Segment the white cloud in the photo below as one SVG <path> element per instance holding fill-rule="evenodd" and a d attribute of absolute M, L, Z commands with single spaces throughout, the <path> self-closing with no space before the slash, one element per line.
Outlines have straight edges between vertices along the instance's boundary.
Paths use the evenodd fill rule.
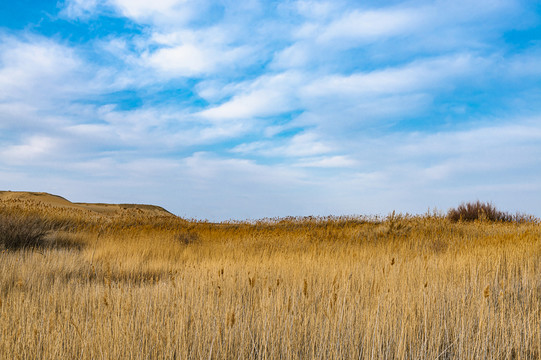
<path fill-rule="evenodd" d="M 518 119 L 503 122 L 498 125 L 479 125 L 470 129 L 433 133 L 401 133 L 388 135 L 373 141 L 361 141 L 355 147 L 350 140 L 347 145 L 367 169 L 376 169 L 387 174 L 389 180 L 387 185 L 393 188 L 416 189 L 411 191 L 417 194 L 421 187 L 437 189 L 471 189 L 478 184 L 488 185 L 523 182 L 525 173 L 530 180 L 541 176 L 541 146 L 541 127 L 530 120 Z M 498 197 L 504 198 L 506 194 L 499 194 Z"/>
<path fill-rule="evenodd" d="M 335 150 L 332 146 L 325 142 L 318 134 L 311 132 L 305 132 L 295 135 L 288 139 L 282 140 L 253 142 L 239 145 L 232 149 L 232 152 L 248 155 L 257 155 L 269 157 L 284 157 L 288 158 L 295 157 L 300 157 L 313 156 L 330 153 Z"/>
<path fill-rule="evenodd" d="M 198 95 L 199 96 L 207 101 L 212 104 L 216 104 L 221 102 L 226 99 L 231 97 L 239 92 L 239 84 L 223 81 L 225 80 L 208 79 L 204 79 L 197 84 L 194 88 Z"/>
<path fill-rule="evenodd" d="M 290 72 L 267 76 L 262 76 L 254 81 L 243 84 L 239 87 L 238 94 L 232 97 L 232 99 L 220 105 L 205 110 L 199 113 L 200 117 L 212 119 L 227 119 L 250 118 L 277 115 L 294 109 L 299 105 L 295 98 L 295 91 L 302 79 L 302 75 L 298 73 Z"/>
<path fill-rule="evenodd" d="M 355 73 L 351 75 L 332 75 L 317 79 L 303 87 L 302 91 L 303 95 L 309 97 L 328 96 L 332 94 L 350 97 L 404 93 L 440 88 L 449 86 L 453 82 L 445 81 L 456 77 L 467 75 L 477 67 L 486 64 L 486 60 L 473 58 L 468 55 L 457 55 L 414 62 L 403 66 L 383 69 L 365 73 Z"/>
<path fill-rule="evenodd" d="M 52 153 L 56 151 L 58 147 L 58 139 L 54 139 L 49 137 L 39 136 L 33 136 L 25 140 L 23 144 L 9 146 L 0 150 L 1 157 L 9 164 L 17 164 L 21 165 L 26 163 L 29 161 L 35 161 L 44 159 Z"/>
<path fill-rule="evenodd" d="M 448 29 L 469 24 L 479 27 L 483 27 L 482 20 L 490 22 L 491 17 L 505 15 L 510 16 L 519 13 L 519 7 L 513 0 L 485 0 L 475 1 L 460 0 L 449 2 L 442 1 L 430 2 L 406 2 L 397 5 L 384 7 L 347 10 L 339 17 L 327 24 L 321 24 L 317 33 L 317 41 L 323 43 L 338 42 L 338 45 L 351 46 L 355 44 L 371 42 L 378 40 L 385 40 L 392 37 L 398 37 L 407 38 L 412 35 L 427 39 L 435 32 L 440 34 L 445 33 Z M 484 36 L 480 33 L 475 35 Z"/>
<path fill-rule="evenodd" d="M 304 19 L 290 30 L 290 44 L 275 52 L 272 68 L 285 70 L 302 67 L 324 69 L 329 65 L 341 62 L 346 66 L 350 60 L 348 51 L 356 50 L 363 54 L 356 59 L 359 67 L 376 63 L 403 61 L 408 58 L 417 58 L 427 55 L 439 55 L 454 52 L 485 53 L 495 31 L 516 27 L 520 28 L 536 21 L 524 13 L 522 5 L 512 0 L 488 0 L 474 1 L 459 0 L 451 2 L 441 1 L 390 2 L 395 5 L 375 3 L 352 4 L 347 2 L 297 1 L 297 9 Z"/>
<path fill-rule="evenodd" d="M 121 111 L 112 106 L 103 106 L 94 109 L 87 114 L 83 120 L 87 121 L 99 119 L 100 123 L 83 123 L 64 126 L 62 130 L 68 137 L 78 139 L 81 143 L 90 144 L 98 148 L 127 149 L 135 149 L 129 151 L 158 153 L 162 154 L 199 145 L 218 143 L 226 139 L 239 137 L 253 130 L 251 121 L 231 120 L 215 122 L 205 121 L 195 117 L 187 111 L 180 111 L 173 107 L 156 107 L 142 108 L 129 111 Z"/>
<path fill-rule="evenodd" d="M 332 147 L 327 144 L 315 133 L 306 132 L 301 134 L 296 135 L 291 139 L 287 145 L 281 148 L 274 150 L 282 153 L 287 156 L 311 156 L 315 155 L 328 153 L 332 151 Z"/>
<path fill-rule="evenodd" d="M 302 160 L 295 164 L 295 166 L 303 167 L 322 168 L 352 168 L 356 167 L 360 164 L 350 157 L 341 155 L 331 156 L 311 158 L 302 159 Z"/>
<path fill-rule="evenodd" d="M 34 99 L 85 91 L 79 88 L 71 81 L 66 81 L 67 77 L 72 81 L 74 76 L 80 75 L 83 64 L 72 49 L 44 38 L 32 38 L 21 40 L 10 37 L 1 37 L 0 42 L 0 99 L 5 101 L 9 99 L 20 99 L 27 98 L 31 95 Z"/>
<path fill-rule="evenodd" d="M 308 64 L 311 60 L 311 52 L 313 51 L 309 44 L 304 43 L 300 42 L 297 42 L 292 45 L 276 53 L 273 60 L 272 65 L 274 68 L 283 69 L 299 68 L 304 66 Z"/>
<path fill-rule="evenodd" d="M 202 111 L 200 115 L 205 118 L 216 119 L 231 119 L 260 117 L 279 114 L 292 108 L 292 104 L 288 100 L 284 94 L 277 90 L 271 89 L 258 89 L 247 94 L 237 95 L 232 100 L 213 108 Z"/>
<path fill-rule="evenodd" d="M 69 18 L 85 18 L 91 16 L 96 10 L 99 6 L 104 4 L 104 0 L 68 0 L 65 2 L 65 6 L 61 13 L 61 15 L 67 16 Z"/>
<path fill-rule="evenodd" d="M 3 121 L 0 121 L 0 129 L 27 129 L 36 128 L 35 121 L 37 117 L 36 113 L 37 109 L 31 104 L 26 103 L 22 99 L 18 99 L 18 101 L 4 102 L 5 103 L 0 102 L 0 117 Z"/>
<path fill-rule="evenodd" d="M 468 130 L 441 133 L 427 134 L 413 134 L 409 136 L 410 140 L 407 144 L 400 148 L 400 152 L 409 156 L 422 156 L 428 154 L 431 156 L 445 155 L 450 156 L 454 155 L 467 156 L 479 155 L 487 157 L 498 153 L 502 155 L 511 150 L 519 151 L 520 146 L 525 146 L 528 144 L 536 144 L 541 143 L 541 127 L 535 123 L 540 120 L 534 119 L 519 119 L 521 120 L 495 125 L 489 125 L 481 126 Z M 532 154 L 526 152 L 516 160 L 530 158 Z"/>
<path fill-rule="evenodd" d="M 219 24 L 195 29 L 179 25 L 171 28 L 167 27 L 152 26 L 146 34 L 139 36 L 134 39 L 113 39 L 103 43 L 102 47 L 113 55 L 118 57 L 133 69 L 128 75 L 136 77 L 135 82 L 158 83 L 180 77 L 187 77 L 204 78 L 209 75 L 227 73 L 249 65 L 258 59 L 256 52 L 256 47 L 248 43 L 238 42 L 231 27 L 223 24 Z M 139 74 L 147 72 L 146 76 Z"/>
<path fill-rule="evenodd" d="M 211 70 L 214 66 L 214 63 L 212 59 L 215 59 L 214 55 L 190 44 L 169 48 L 163 48 L 157 51 L 148 57 L 149 64 L 160 71 L 168 73 L 170 75 L 191 76 L 198 75 Z"/>
<path fill-rule="evenodd" d="M 391 9 L 361 11 L 357 10 L 346 14 L 341 18 L 333 22 L 319 35 L 318 40 L 324 42 L 331 42 L 340 39 L 352 39 L 364 41 L 371 41 L 385 37 L 403 35 L 422 27 L 427 20 L 426 10 L 422 8 L 410 9 L 391 8 Z"/>
<path fill-rule="evenodd" d="M 230 49 L 209 47 L 204 44 L 197 44 L 188 43 L 177 46 L 162 48 L 150 54 L 144 54 L 142 58 L 145 63 L 157 70 L 167 77 L 174 77 L 178 76 L 191 77 L 197 77 L 205 74 L 212 73 L 225 68 L 233 66 L 247 55 L 247 49 L 239 48 L 234 48 Z"/>
<path fill-rule="evenodd" d="M 140 23 L 157 24 L 184 24 L 192 19 L 198 14 L 205 5 L 204 1 L 184 0 L 155 0 L 151 1 L 141 0 L 66 0 L 62 14 L 70 18 L 87 18 L 104 13 L 115 13 Z"/>
<path fill-rule="evenodd" d="M 119 9 L 124 16 L 135 19 L 135 20 L 147 18 L 153 15 L 158 14 L 162 16 L 168 15 L 169 16 L 176 16 L 181 15 L 181 7 L 190 1 L 184 0 L 154 0 L 150 1 L 146 0 L 109 0 L 110 3 Z"/>

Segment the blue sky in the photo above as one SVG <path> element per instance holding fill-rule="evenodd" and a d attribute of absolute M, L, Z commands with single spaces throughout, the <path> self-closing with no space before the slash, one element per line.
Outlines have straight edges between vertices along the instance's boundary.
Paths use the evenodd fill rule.
<path fill-rule="evenodd" d="M 491 201 L 503 210 L 527 212 L 541 217 L 541 1 L 526 0 L 384 1 L 332 1 L 86 0 L 44 1 L 29 0 L 0 2 L 0 190 L 48 191 L 78 202 L 150 203 L 160 205 L 183 217 L 217 220 L 306 215 L 386 214 L 393 210 L 423 214 L 428 208 L 444 210 L 469 200 Z"/>

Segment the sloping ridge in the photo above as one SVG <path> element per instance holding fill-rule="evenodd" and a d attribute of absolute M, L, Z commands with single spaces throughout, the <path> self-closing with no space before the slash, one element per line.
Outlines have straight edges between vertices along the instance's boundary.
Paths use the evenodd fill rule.
<path fill-rule="evenodd" d="M 6 191 L 0 191 L 0 201 L 23 201 L 38 202 L 50 206 L 70 209 L 78 209 L 91 211 L 106 215 L 111 215 L 125 211 L 134 210 L 152 215 L 169 216 L 176 216 L 160 206 L 140 204 L 116 204 L 94 203 L 74 203 L 60 196 L 43 192 Z"/>

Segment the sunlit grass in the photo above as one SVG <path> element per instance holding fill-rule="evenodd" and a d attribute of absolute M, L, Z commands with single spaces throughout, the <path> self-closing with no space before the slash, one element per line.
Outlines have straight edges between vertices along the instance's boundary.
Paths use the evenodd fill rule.
<path fill-rule="evenodd" d="M 278 219 L 251 223 L 217 224 L 185 221 L 171 216 L 153 216 L 128 209 L 115 217 L 4 201 L 2 213 L 33 214 L 57 225 L 48 236 L 59 239 L 62 246 L 2 251 L 0 263 L 0 352 L 1 358 L 83 358 L 157 358 L 268 358 L 302 359 L 317 358 L 438 359 L 447 358 L 540 358 L 541 352 L 541 228 L 538 222 L 451 222 L 443 216 L 431 215 L 413 217 L 392 215 L 383 220 L 366 218 Z"/>

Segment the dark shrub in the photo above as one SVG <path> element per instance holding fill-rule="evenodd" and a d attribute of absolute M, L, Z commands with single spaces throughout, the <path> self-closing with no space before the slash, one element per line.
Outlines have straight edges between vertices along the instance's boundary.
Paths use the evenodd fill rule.
<path fill-rule="evenodd" d="M 508 213 L 497 210 L 495 206 L 487 202 L 485 203 L 479 201 L 475 202 L 463 203 L 457 207 L 449 210 L 447 216 L 450 221 L 471 221 L 478 220 L 501 221 L 509 222 L 514 220 L 514 217 Z"/>
<path fill-rule="evenodd" d="M 47 225 L 41 218 L 34 216 L 28 216 L 8 214 L 4 214 L 0 213 L 0 247 L 9 249 L 32 248 L 42 246 L 49 231 L 49 227 Z"/>
<path fill-rule="evenodd" d="M 197 233 L 189 231 L 181 231 L 183 232 L 179 232 L 176 236 L 177 241 L 178 241 L 183 244 L 187 244 L 186 245 L 195 243 L 199 241 L 199 236 Z"/>

